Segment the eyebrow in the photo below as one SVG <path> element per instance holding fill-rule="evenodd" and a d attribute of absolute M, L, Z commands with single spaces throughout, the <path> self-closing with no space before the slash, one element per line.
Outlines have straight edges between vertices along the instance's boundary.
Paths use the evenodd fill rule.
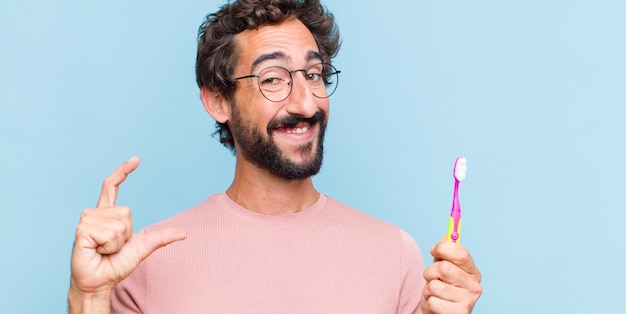
<path fill-rule="evenodd" d="M 316 51 L 311 51 L 310 49 L 307 54 L 306 61 L 310 61 L 316 59 L 317 59 L 321 62 L 323 62 L 323 58 L 321 53 Z"/>
<path fill-rule="evenodd" d="M 267 54 L 263 54 L 256 59 L 255 60 L 251 65 L 251 69 L 253 69 L 263 62 L 267 60 L 281 60 L 289 62 L 292 59 L 289 57 L 284 53 L 280 51 L 276 51 L 276 52 L 269 53 Z"/>
<path fill-rule="evenodd" d="M 280 51 L 276 51 L 268 54 L 263 54 L 256 59 L 254 61 L 251 66 L 251 70 L 253 70 L 260 64 L 267 60 L 282 60 L 287 62 L 291 61 L 291 57 L 287 56 L 284 52 Z M 318 59 L 321 63 L 323 60 L 322 54 L 316 51 L 309 50 L 307 53 L 305 58 L 307 62 L 313 60 Z"/>

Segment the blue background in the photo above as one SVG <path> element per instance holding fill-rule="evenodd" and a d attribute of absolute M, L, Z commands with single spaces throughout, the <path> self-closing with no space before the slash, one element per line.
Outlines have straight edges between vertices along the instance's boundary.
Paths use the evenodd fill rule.
<path fill-rule="evenodd" d="M 334 63 L 342 71 L 339 88 L 331 100 L 331 119 L 327 136 L 325 163 L 315 182 L 319 190 L 353 206 L 404 228 L 420 243 L 429 264 L 428 248 L 442 236 L 447 226 L 453 186 L 452 169 L 455 158 L 463 153 L 468 159 L 468 175 L 461 185 L 465 245 L 470 249 L 483 274 L 484 293 L 474 313 L 626 313 L 626 277 L 623 242 L 626 138 L 626 1 L 574 1 L 400 0 L 396 1 L 325 2 L 335 14 L 343 37 L 343 47 Z M 81 1 L 3 0 L 0 4 L 0 220 L 2 292 L 0 298 L 3 313 L 64 313 L 73 236 L 81 211 L 96 204 L 102 179 L 122 161 L 137 154 L 143 162 L 122 188 L 117 204 L 132 206 L 136 229 L 167 217 L 227 188 L 232 178 L 234 157 L 211 136 L 215 124 L 202 107 L 194 77 L 196 32 L 206 13 L 215 11 L 223 1 Z"/>

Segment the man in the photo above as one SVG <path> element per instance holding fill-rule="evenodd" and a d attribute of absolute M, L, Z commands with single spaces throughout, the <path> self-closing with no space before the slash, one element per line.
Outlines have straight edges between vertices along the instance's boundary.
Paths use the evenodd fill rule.
<path fill-rule="evenodd" d="M 408 234 L 394 226 L 355 210 L 317 191 L 310 178 L 321 168 L 324 134 L 329 112 L 329 98 L 335 89 L 339 72 L 329 63 L 339 49 L 339 37 L 332 16 L 316 1 L 239 0 L 223 6 L 219 12 L 208 16 L 200 31 L 196 71 L 202 101 L 207 111 L 217 122 L 220 141 L 236 153 L 236 167 L 233 182 L 225 193 L 213 195 L 200 204 L 133 235 L 130 209 L 115 205 L 118 187 L 139 164 L 138 158 L 129 159 L 105 179 L 97 208 L 84 210 L 77 228 L 72 261 L 71 285 L 68 296 L 71 313 L 98 313 L 111 311 L 124 313 L 469 313 L 481 293 L 480 274 L 467 250 L 460 245 L 441 241 L 430 250 L 436 261 L 425 271 L 418 247 Z"/>

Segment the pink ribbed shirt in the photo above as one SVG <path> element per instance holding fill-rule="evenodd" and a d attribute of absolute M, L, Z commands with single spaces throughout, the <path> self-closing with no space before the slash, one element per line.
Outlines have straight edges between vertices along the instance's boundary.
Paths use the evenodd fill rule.
<path fill-rule="evenodd" d="M 177 242 L 158 250 L 149 257 L 125 280 L 117 286 L 112 301 L 113 313 L 318 313 L 418 313 L 421 292 L 424 285 L 422 257 L 416 244 L 409 235 L 397 227 L 354 209 L 324 195 L 311 207 L 295 214 L 280 216 L 261 215 L 247 210 L 239 206 L 224 193 L 211 196 L 203 203 L 144 229 L 149 231 L 167 227 L 184 229 L 188 235 L 186 240 Z"/>

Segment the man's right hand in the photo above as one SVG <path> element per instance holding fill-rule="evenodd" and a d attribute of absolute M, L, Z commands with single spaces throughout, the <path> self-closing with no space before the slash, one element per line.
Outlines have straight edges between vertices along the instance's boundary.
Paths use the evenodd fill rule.
<path fill-rule="evenodd" d="M 115 205 L 119 187 L 129 174 L 139 166 L 139 159 L 134 157 L 121 165 L 104 180 L 99 200 L 96 208 L 84 210 L 77 228 L 71 261 L 71 268 L 70 289 L 68 295 L 70 313 L 110 313 L 110 298 L 115 285 L 130 275 L 140 262 L 157 249 L 173 242 L 185 239 L 187 234 L 181 230 L 170 228 L 143 235 L 133 234 L 131 211 L 128 207 Z"/>

